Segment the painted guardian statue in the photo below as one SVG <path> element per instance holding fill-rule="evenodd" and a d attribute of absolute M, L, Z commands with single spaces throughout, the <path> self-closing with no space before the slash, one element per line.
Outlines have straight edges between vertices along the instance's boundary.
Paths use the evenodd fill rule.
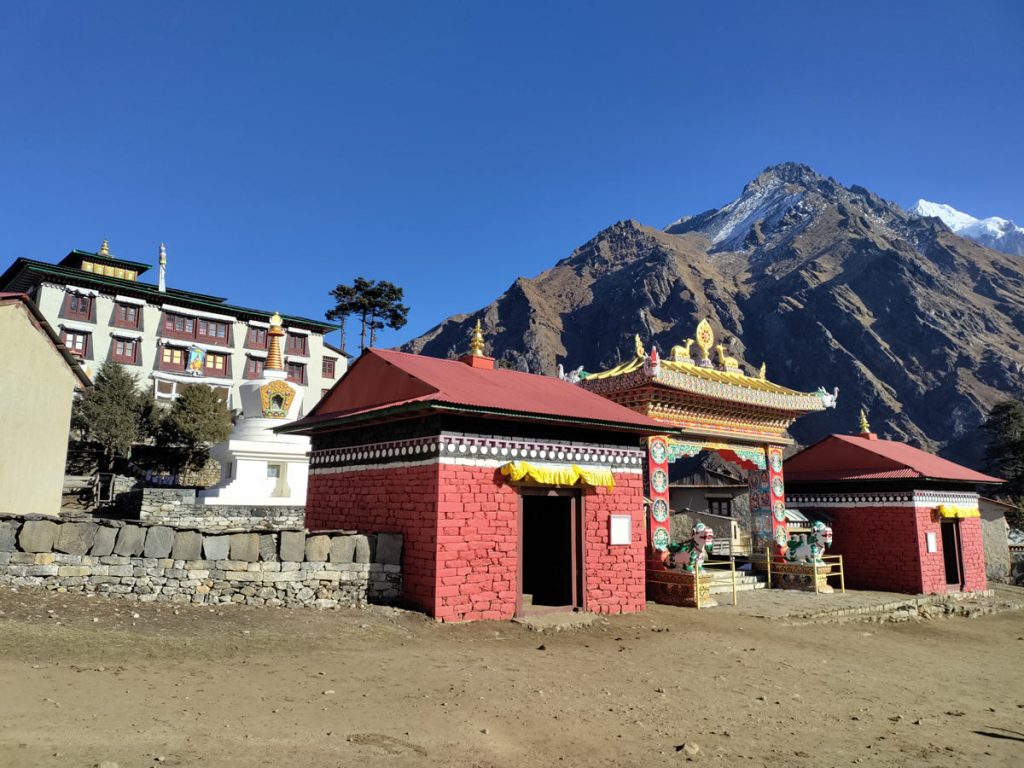
<path fill-rule="evenodd" d="M 703 564 L 707 556 L 711 555 L 714 538 L 713 530 L 703 523 L 698 522 L 692 529 L 691 539 L 681 544 L 668 544 L 669 555 L 666 564 L 669 569 L 677 567 L 676 556 L 679 552 L 686 553 L 687 560 L 683 568 L 690 573 L 705 573 Z"/>
<path fill-rule="evenodd" d="M 796 535 L 789 539 L 785 556 L 786 562 L 824 565 L 823 557 L 827 549 L 832 546 L 833 536 L 832 528 L 820 521 L 816 521 L 813 525 L 811 533 L 805 539 Z"/>

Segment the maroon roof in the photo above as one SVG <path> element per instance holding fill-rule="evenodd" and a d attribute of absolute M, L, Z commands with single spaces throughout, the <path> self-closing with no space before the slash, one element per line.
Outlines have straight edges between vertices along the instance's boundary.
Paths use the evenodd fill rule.
<path fill-rule="evenodd" d="M 665 425 L 591 392 L 557 378 L 496 368 L 474 367 L 458 360 L 447 360 L 388 350 L 371 348 L 366 350 L 332 389 L 305 418 L 280 430 L 290 432 L 314 430 L 320 424 L 362 417 L 360 421 L 373 420 L 375 413 L 383 419 L 404 405 L 407 412 L 431 409 L 456 410 L 494 416 L 546 421 L 581 422 L 594 426 L 652 433 L 665 432 Z"/>
<path fill-rule="evenodd" d="M 904 443 L 860 436 L 833 434 L 789 458 L 785 463 L 785 479 L 790 482 L 847 481 L 906 479 L 920 479 L 943 480 L 966 483 L 1003 483 L 1001 479 L 977 472 Z"/>

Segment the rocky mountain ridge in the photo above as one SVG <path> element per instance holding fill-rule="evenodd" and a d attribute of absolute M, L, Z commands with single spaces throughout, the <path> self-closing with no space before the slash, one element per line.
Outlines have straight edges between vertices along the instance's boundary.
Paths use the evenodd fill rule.
<path fill-rule="evenodd" d="M 634 333 L 663 352 L 693 334 L 695 324 L 704 315 L 750 372 L 766 361 L 769 379 L 798 390 L 840 387 L 838 408 L 797 421 L 792 434 L 805 444 L 832 432 L 853 432 L 860 407 L 867 409 L 875 431 L 978 465 L 983 442 L 979 427 L 994 401 L 1024 392 L 1024 354 L 1018 338 L 1024 330 L 1024 276 L 1020 260 L 960 237 L 939 220 L 915 215 L 859 186 L 846 187 L 804 165 L 787 163 L 766 169 L 728 205 L 678 220 L 662 231 L 630 220 L 613 224 L 536 278 L 517 278 L 505 293 L 476 313 L 451 317 L 402 348 L 445 358 L 463 352 L 471 325 L 481 319 L 490 353 L 508 365 L 540 373 L 554 373 L 558 364 L 595 371 L 613 366 L 631 354 Z"/>

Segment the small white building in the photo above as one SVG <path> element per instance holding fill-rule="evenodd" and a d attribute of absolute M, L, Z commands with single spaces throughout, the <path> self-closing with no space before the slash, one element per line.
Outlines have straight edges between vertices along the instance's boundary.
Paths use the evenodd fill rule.
<path fill-rule="evenodd" d="M 0 277 L 0 290 L 27 293 L 90 378 L 104 360 L 122 363 L 158 400 L 170 401 L 192 383 L 204 383 L 220 393 L 232 409 L 239 409 L 241 384 L 261 378 L 268 355 L 270 312 L 227 304 L 226 298 L 166 287 L 166 251 L 161 245 L 158 284 L 138 280 L 152 266 L 115 257 L 105 240 L 97 253 L 74 250 L 56 265 L 19 257 Z M 325 343 L 324 335 L 336 327 L 326 322 L 295 316 L 283 317 L 285 378 L 302 389 L 304 402 L 311 407 L 347 371 L 347 355 Z"/>
<path fill-rule="evenodd" d="M 278 505 L 301 506 L 306 501 L 310 440 L 305 436 L 275 434 L 272 429 L 297 419 L 302 409 L 303 392 L 301 388 L 288 381 L 281 354 L 281 339 L 286 336 L 281 326 L 281 317 L 275 314 L 270 320 L 268 331 L 269 347 L 266 364 L 260 378 L 240 385 L 242 414 L 237 420 L 228 440 L 213 447 L 210 455 L 220 463 L 222 474 L 218 484 L 199 494 L 199 502 L 210 505 Z"/>

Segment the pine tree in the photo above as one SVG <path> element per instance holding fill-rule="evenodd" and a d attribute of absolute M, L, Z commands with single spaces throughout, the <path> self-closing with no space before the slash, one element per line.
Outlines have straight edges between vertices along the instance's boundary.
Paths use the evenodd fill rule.
<path fill-rule="evenodd" d="M 133 445 L 142 441 L 155 427 L 157 409 L 152 397 L 139 391 L 135 378 L 120 364 L 113 362 L 104 362 L 98 370 L 94 383 L 74 404 L 72 415 L 72 426 L 82 432 L 84 437 L 99 444 L 102 449 L 102 469 L 108 469 L 117 457 L 130 458 Z"/>
<path fill-rule="evenodd" d="M 326 313 L 327 318 L 340 321 L 342 336 L 341 350 L 345 349 L 344 334 L 345 319 L 354 314 L 360 318 L 360 350 L 366 347 L 368 330 L 370 346 L 375 345 L 376 331 L 386 327 L 397 329 L 405 325 L 409 309 L 401 303 L 404 295 L 403 289 L 388 281 L 372 281 L 360 276 L 355 279 L 352 285 L 339 284 L 329 293 L 336 301 L 335 307 Z"/>
<path fill-rule="evenodd" d="M 990 471 L 1006 480 L 1003 492 L 1011 498 L 1013 503 L 1019 507 L 1024 501 L 1024 404 L 1012 399 L 996 403 L 983 427 L 989 433 L 989 441 L 986 451 L 986 465 Z M 1020 525 L 1024 520 L 1010 521 Z"/>
<path fill-rule="evenodd" d="M 180 471 L 200 469 L 207 463 L 210 446 L 226 439 L 230 433 L 232 425 L 231 416 L 225 402 L 210 386 L 194 384 L 187 387 L 175 400 L 164 418 L 161 433 L 164 441 L 176 449 L 175 463 Z"/>

